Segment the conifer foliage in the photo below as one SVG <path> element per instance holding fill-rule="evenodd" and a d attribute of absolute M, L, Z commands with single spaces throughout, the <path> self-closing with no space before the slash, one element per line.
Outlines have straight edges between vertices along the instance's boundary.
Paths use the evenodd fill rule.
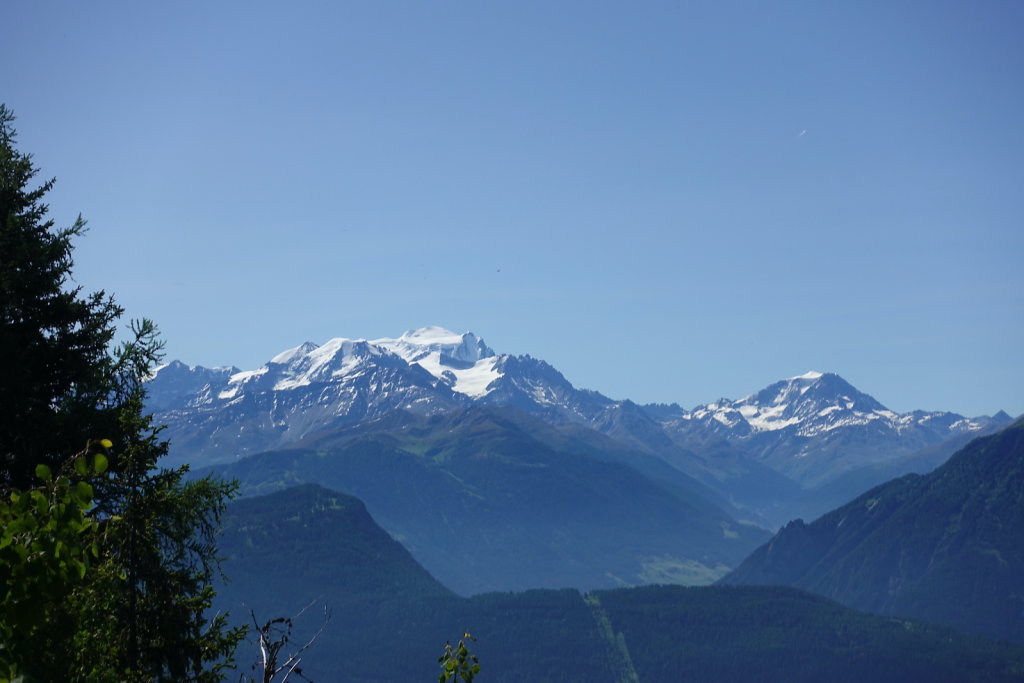
<path fill-rule="evenodd" d="M 84 295 L 79 287 L 70 287 L 73 239 L 83 233 L 86 224 L 80 216 L 70 228 L 55 229 L 43 199 L 55 182 L 53 178 L 32 189 L 31 185 L 39 170 L 33 166 L 31 155 L 16 151 L 12 112 L 0 104 L 0 326 L 0 417 L 0 483 L 23 487 L 32 483 L 36 464 L 57 465 L 70 454 L 80 450 L 93 429 L 117 425 L 112 412 L 100 410 L 107 406 L 112 368 L 108 351 L 122 309 L 102 291 Z"/>
<path fill-rule="evenodd" d="M 73 240 L 85 231 L 81 216 L 70 228 L 56 229 L 43 200 L 54 180 L 31 187 L 38 170 L 29 155 L 16 151 L 12 111 L 0 104 L 0 359 L 0 561 L 0 679 L 119 681 L 219 681 L 244 631 L 227 628 L 225 617 L 204 618 L 213 598 L 212 582 L 218 571 L 214 539 L 225 504 L 235 485 L 213 479 L 186 481 L 187 467 L 161 470 L 157 463 L 168 447 L 143 411 L 144 384 L 163 348 L 151 321 L 133 322 L 129 341 L 115 348 L 112 342 L 122 309 L 104 292 L 85 294 L 71 280 Z"/>

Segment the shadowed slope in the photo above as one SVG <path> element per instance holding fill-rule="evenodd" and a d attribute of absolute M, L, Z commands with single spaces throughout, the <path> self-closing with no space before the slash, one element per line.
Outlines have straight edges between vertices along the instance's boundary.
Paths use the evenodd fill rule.
<path fill-rule="evenodd" d="M 848 605 L 877 612 L 933 620 L 972 632 L 1024 641 L 1024 590 L 1020 587 L 1024 571 L 1024 419 L 998 434 L 975 440 L 932 473 L 923 476 L 909 475 L 878 487 L 808 525 L 799 520 L 786 526 L 775 538 L 752 555 L 722 582 L 737 584 L 783 584 L 802 587 L 834 598 Z"/>

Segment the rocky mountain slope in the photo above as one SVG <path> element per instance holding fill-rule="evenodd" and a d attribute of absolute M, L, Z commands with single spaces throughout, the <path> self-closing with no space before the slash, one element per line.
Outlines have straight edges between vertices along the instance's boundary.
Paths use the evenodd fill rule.
<path fill-rule="evenodd" d="M 526 355 L 498 355 L 477 336 L 433 327 L 409 331 L 399 337 L 373 340 L 333 339 L 320 346 L 309 343 L 281 352 L 256 370 L 188 366 L 176 361 L 158 369 L 149 383 L 149 405 L 172 444 L 169 464 L 188 462 L 195 466 L 233 462 L 249 454 L 288 447 L 323 431 L 381 418 L 394 411 L 430 416 L 480 406 L 509 407 L 541 417 L 548 424 L 568 430 L 591 429 L 613 438 L 632 450 L 659 458 L 704 485 L 755 520 L 776 526 L 795 515 L 825 512 L 833 501 L 847 499 L 889 476 L 922 469 L 922 463 L 941 462 L 965 436 L 979 435 L 1009 421 L 1005 414 L 972 419 L 946 412 L 895 413 L 834 374 L 811 373 L 779 382 L 739 400 L 724 399 L 689 410 L 676 406 L 639 406 L 627 400 L 615 401 L 595 391 L 576 388 L 549 364 Z M 926 450 L 930 458 L 915 457 Z"/>
<path fill-rule="evenodd" d="M 914 617 L 945 623 L 963 630 L 1024 642 L 1024 592 L 1020 586 L 1024 571 L 1024 419 L 999 433 L 973 441 L 936 470 L 924 476 L 909 475 L 879 486 L 808 525 L 798 519 L 784 528 L 723 581 L 732 584 L 782 584 L 804 588 L 836 599 L 848 605 L 884 614 Z"/>
<path fill-rule="evenodd" d="M 756 393 L 738 400 L 724 399 L 689 410 L 659 411 L 659 422 L 670 436 L 683 443 L 716 435 L 741 448 L 759 461 L 807 487 L 818 486 L 851 471 L 911 454 L 959 436 L 981 433 L 990 426 L 1008 423 L 1011 418 L 1003 412 L 994 417 L 967 418 L 953 413 L 916 411 L 902 414 L 893 412 L 869 395 L 861 392 L 835 373 L 809 373 L 777 382 Z"/>

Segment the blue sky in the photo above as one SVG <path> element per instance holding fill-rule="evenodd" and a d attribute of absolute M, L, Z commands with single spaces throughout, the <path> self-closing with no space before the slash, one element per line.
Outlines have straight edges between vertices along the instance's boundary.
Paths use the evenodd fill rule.
<path fill-rule="evenodd" d="M 619 398 L 695 405 L 723 396 L 735 398 L 805 370 L 835 371 L 894 410 L 943 409 L 965 413 L 1024 412 L 1024 46 L 1024 4 L 1016 0 L 884 2 L 293 2 L 16 2 L 5 8 L 5 38 L 0 44 L 0 97 L 18 115 L 19 144 L 58 185 L 50 195 L 51 215 L 64 226 L 82 212 L 92 228 L 76 249 L 76 278 L 86 288 L 111 290 L 131 315 L 152 317 L 164 332 L 169 356 L 191 363 L 255 368 L 284 348 L 334 337 L 375 338 L 430 324 L 477 332 L 499 352 L 526 353 L 549 361 L 576 384 Z"/>

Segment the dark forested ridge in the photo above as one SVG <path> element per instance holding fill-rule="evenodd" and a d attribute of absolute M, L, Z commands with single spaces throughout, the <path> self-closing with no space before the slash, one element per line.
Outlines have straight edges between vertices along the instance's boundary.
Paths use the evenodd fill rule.
<path fill-rule="evenodd" d="M 472 645 L 483 665 L 480 681 L 674 682 L 681 680 L 748 681 L 872 680 L 999 681 L 1024 677 L 1024 647 L 964 635 L 944 627 L 865 614 L 803 591 L 782 587 L 646 587 L 582 593 L 575 590 L 536 590 L 523 593 L 490 593 L 467 598 L 456 596 L 431 578 L 403 548 L 376 526 L 358 500 L 315 486 L 304 486 L 235 502 L 227 515 L 222 548 L 229 557 L 224 567 L 230 579 L 220 590 L 218 608 L 230 608 L 235 619 L 244 620 L 250 608 L 260 617 L 295 613 L 312 601 L 315 605 L 300 618 L 296 641 L 320 626 L 320 607 L 327 604 L 333 614 L 324 633 L 303 658 L 304 672 L 319 683 L 338 681 L 430 680 L 444 638 L 458 639 L 467 630 L 479 639 Z"/>
<path fill-rule="evenodd" d="M 323 607 L 330 608 L 331 616 L 323 635 L 304 659 L 304 669 L 315 681 L 378 681 L 429 680 L 436 672 L 436 660 L 445 639 L 459 639 L 467 629 L 480 639 L 473 649 L 487 660 L 487 680 L 545 680 L 549 668 L 568 681 L 611 680 L 601 658 L 591 661 L 603 644 L 592 625 L 591 613 L 576 591 L 532 591 L 516 595 L 497 593 L 462 599 L 437 582 L 402 547 L 375 524 L 359 500 L 311 484 L 233 503 L 225 520 L 221 549 L 228 558 L 224 565 L 228 580 L 219 588 L 217 606 L 244 623 L 252 609 L 259 620 L 295 614 L 313 604 L 296 622 L 295 641 L 311 636 L 321 624 Z M 244 662 L 256 656 L 251 652 L 238 658 Z M 496 673 L 500 671 L 514 672 L 507 678 Z"/>
<path fill-rule="evenodd" d="M 720 586 L 692 588 L 665 586 L 630 588 L 597 594 L 617 631 L 622 631 L 640 681 L 918 681 L 1015 680 L 1024 675 L 1019 658 L 1024 648 L 965 636 L 942 626 L 919 622 L 884 618 L 848 609 L 830 600 L 789 588 Z"/>
<path fill-rule="evenodd" d="M 906 476 L 877 487 L 812 523 L 792 522 L 723 581 L 732 584 L 781 584 L 801 587 L 833 598 L 851 606 L 884 614 L 921 618 L 950 625 L 960 630 L 1024 642 L 1024 420 L 1019 420 L 1000 433 L 975 440 L 930 474 Z"/>
<path fill-rule="evenodd" d="M 351 496 L 308 484 L 265 496 L 234 501 L 223 524 L 219 550 L 229 559 L 224 567 L 234 580 L 222 589 L 225 596 L 265 595 L 262 602 L 280 601 L 269 606 L 282 613 L 296 607 L 288 601 L 289 591 L 266 591 L 254 577 L 261 575 L 288 576 L 300 571 L 304 580 L 314 586 L 334 584 L 344 585 L 353 595 L 372 594 L 386 590 L 396 599 L 454 595 L 411 558 L 407 550 L 376 524 L 361 501 Z M 253 584 L 243 591 L 243 584 Z"/>

